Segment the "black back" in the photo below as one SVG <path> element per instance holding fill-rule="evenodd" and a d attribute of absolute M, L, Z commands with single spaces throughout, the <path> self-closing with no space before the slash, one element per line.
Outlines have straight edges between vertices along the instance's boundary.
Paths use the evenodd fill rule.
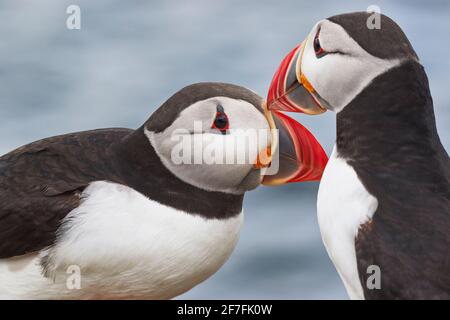
<path fill-rule="evenodd" d="M 119 181 L 119 175 L 113 175 L 112 165 L 108 159 L 107 146 L 121 139 L 133 131 L 128 129 L 107 129 L 77 133 L 45 139 L 27 145 L 5 155 L 0 158 L 0 258 L 6 258 L 38 250 L 52 244 L 56 237 L 56 231 L 62 219 L 73 209 L 79 205 L 81 192 L 91 181 L 107 179 L 114 181 Z"/>
<path fill-rule="evenodd" d="M 411 299 L 450 298 L 450 163 L 448 155 L 441 143 L 437 133 L 432 100 L 429 90 L 428 81 L 423 67 L 414 60 L 409 60 L 379 76 L 337 115 L 337 151 L 355 170 L 366 189 L 378 199 L 378 207 L 372 219 L 361 228 L 356 238 L 356 252 L 360 277 L 366 299 Z M 378 265 L 381 269 L 381 290 L 369 290 L 366 286 L 368 265 Z"/>

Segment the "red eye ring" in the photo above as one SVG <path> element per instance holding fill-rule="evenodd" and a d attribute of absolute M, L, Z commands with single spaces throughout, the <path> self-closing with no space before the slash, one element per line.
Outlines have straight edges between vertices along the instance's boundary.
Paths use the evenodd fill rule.
<path fill-rule="evenodd" d="M 224 111 L 224 110 L 222 106 L 218 105 L 216 115 L 211 127 L 211 128 L 219 130 L 222 134 L 226 134 L 229 129 L 229 121 L 228 117 Z"/>
<path fill-rule="evenodd" d="M 314 38 L 313 43 L 313 47 L 317 58 L 323 57 L 322 56 L 326 53 L 322 47 L 320 43 L 319 35 L 320 33 L 320 28 Z"/>

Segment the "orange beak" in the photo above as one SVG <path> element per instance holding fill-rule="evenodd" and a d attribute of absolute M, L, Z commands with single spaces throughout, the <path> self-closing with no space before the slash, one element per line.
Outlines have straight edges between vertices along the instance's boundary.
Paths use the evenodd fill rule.
<path fill-rule="evenodd" d="M 254 168 L 259 169 L 266 168 L 270 167 L 272 160 L 272 150 L 271 146 L 269 146 L 266 148 L 258 154 L 258 156 L 254 165 Z"/>
<path fill-rule="evenodd" d="M 277 110 L 295 112 L 300 112 L 312 115 L 320 114 L 326 111 L 327 104 L 320 96 L 302 72 L 301 67 L 302 55 L 303 57 L 302 43 L 296 47 L 284 58 L 274 76 L 268 93 L 267 102 L 269 110 Z"/>
<path fill-rule="evenodd" d="M 284 58 L 274 76 L 268 94 L 266 111 L 266 117 L 272 129 L 277 128 L 278 138 L 273 138 L 271 154 L 271 163 L 273 164 L 275 157 L 278 161 L 278 171 L 274 174 L 264 176 L 262 183 L 266 185 L 276 185 L 293 182 L 312 181 L 320 180 L 328 160 L 327 155 L 318 141 L 304 126 L 279 111 L 286 111 L 301 112 L 309 114 L 318 114 L 326 111 L 322 106 L 320 97 L 316 98 L 315 90 L 298 69 L 302 54 L 301 45 L 299 45 Z"/>

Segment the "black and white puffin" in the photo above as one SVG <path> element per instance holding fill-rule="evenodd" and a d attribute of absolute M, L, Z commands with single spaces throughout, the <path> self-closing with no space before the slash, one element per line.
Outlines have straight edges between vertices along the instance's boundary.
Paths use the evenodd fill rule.
<path fill-rule="evenodd" d="M 75 133 L 44 139 L 19 148 L 0 158 L 0 299 L 108 299 L 168 299 L 185 292 L 217 271 L 230 255 L 238 239 L 243 217 L 242 204 L 245 191 L 256 188 L 262 180 L 276 148 L 281 154 L 278 173 L 267 177 L 266 184 L 279 184 L 289 180 L 305 181 L 320 179 L 328 157 L 315 139 L 304 127 L 291 119 L 264 110 L 264 100 L 251 91 L 235 85 L 216 83 L 199 83 L 184 88 L 170 98 L 137 130 L 114 128 Z M 257 148 L 258 154 L 247 162 L 228 163 L 174 162 L 172 152 L 177 148 L 174 134 L 178 129 L 196 141 L 202 141 L 200 152 L 231 139 L 241 139 L 243 129 L 268 129 L 276 126 L 280 131 L 279 137 L 269 132 L 266 137 L 251 137 L 246 141 Z M 265 163 L 259 157 L 270 150 Z M 224 155 L 228 157 L 229 149 L 224 149 Z"/>
<path fill-rule="evenodd" d="M 450 299 L 450 164 L 448 155 L 441 143 L 437 132 L 432 100 L 426 73 L 408 39 L 398 25 L 385 15 L 381 15 L 381 29 L 368 29 L 367 22 L 372 13 L 359 12 L 334 16 L 316 23 L 305 40 L 284 59 L 275 75 L 270 88 L 267 102 L 269 110 L 280 110 L 318 114 L 330 110 L 337 113 L 337 136 L 336 143 L 320 184 L 318 199 L 318 220 L 324 244 L 351 298 L 360 299 Z M 380 287 L 372 277 L 377 269 L 370 266 L 379 267 Z"/>

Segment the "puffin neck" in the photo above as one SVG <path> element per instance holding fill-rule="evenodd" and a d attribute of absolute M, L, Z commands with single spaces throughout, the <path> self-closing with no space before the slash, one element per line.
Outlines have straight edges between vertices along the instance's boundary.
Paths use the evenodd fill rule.
<path fill-rule="evenodd" d="M 409 195 L 414 193 L 414 188 L 419 185 L 430 185 L 433 192 L 444 193 L 449 192 L 446 188 L 448 177 L 442 176 L 442 172 L 448 172 L 448 156 L 439 139 L 435 122 L 432 99 L 430 93 L 427 78 L 422 66 L 414 61 L 408 61 L 375 78 L 353 101 L 337 114 L 337 139 L 336 143 L 339 156 L 345 159 L 356 171 L 368 190 L 375 195 L 383 193 L 400 194 L 400 189 L 406 200 L 411 201 Z"/>
<path fill-rule="evenodd" d="M 341 111 L 337 115 L 337 148 L 343 157 L 354 160 L 363 160 L 369 157 L 379 157 L 378 161 L 389 161 L 399 156 L 403 157 L 406 152 L 409 156 L 430 152 L 429 148 L 440 144 L 436 128 L 432 100 L 429 89 L 427 77 L 422 66 L 413 60 L 409 60 L 378 76 Z"/>
<path fill-rule="evenodd" d="M 111 158 L 116 160 L 114 164 L 115 169 L 121 178 L 120 182 L 136 190 L 151 199 L 160 203 L 188 213 L 200 215 L 205 218 L 225 219 L 239 214 L 242 210 L 243 194 L 238 195 L 204 190 L 191 185 L 181 180 L 172 173 L 165 167 L 144 133 L 144 128 L 142 127 L 128 135 L 111 147 L 110 152 L 114 154 Z"/>

